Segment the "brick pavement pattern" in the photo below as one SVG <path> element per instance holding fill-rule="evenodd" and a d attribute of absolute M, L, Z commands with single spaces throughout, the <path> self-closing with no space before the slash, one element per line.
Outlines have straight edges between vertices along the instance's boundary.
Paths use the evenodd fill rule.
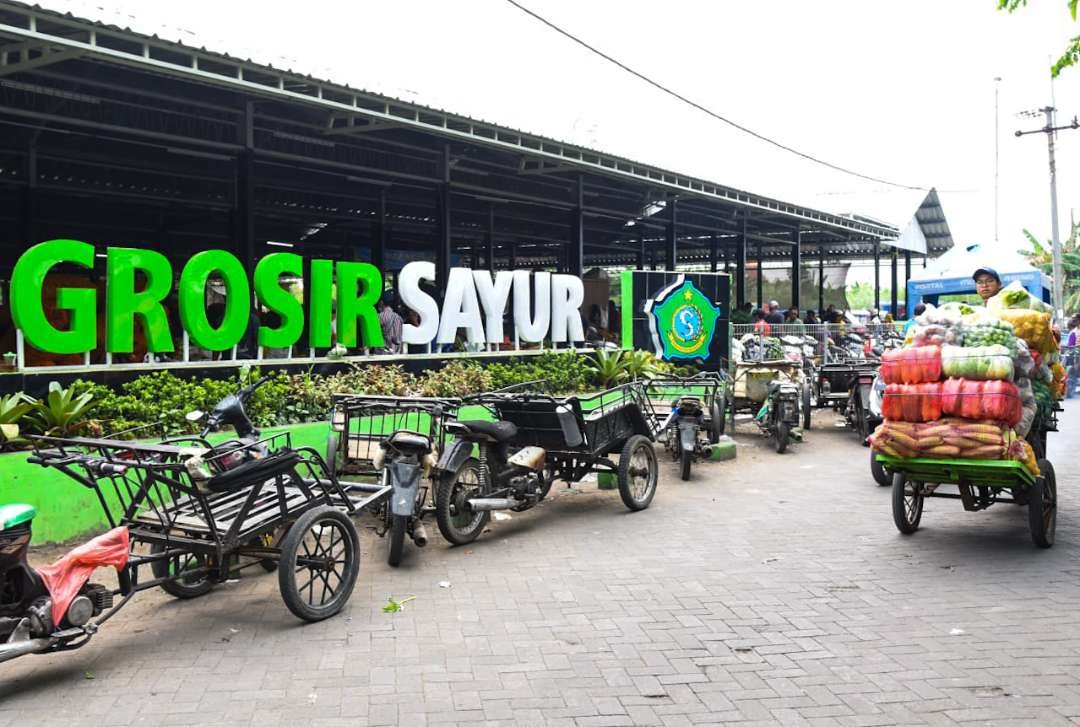
<path fill-rule="evenodd" d="M 781 457 L 746 430 L 736 462 L 701 464 L 687 484 L 665 460 L 660 490 L 650 510 L 630 514 L 612 491 L 565 491 L 530 512 L 497 523 L 472 546 L 451 549 L 437 536 L 424 552 L 411 546 L 399 570 L 385 565 L 386 544 L 367 533 L 360 582 L 345 612 L 326 622 L 305 626 L 290 615 L 279 598 L 276 577 L 256 571 L 195 601 L 176 601 L 158 592 L 143 594 L 80 652 L 19 660 L 0 667 L 0 725 L 243 725 L 457 725 L 593 727 L 625 725 L 835 725 L 1068 724 L 1080 722 L 1080 502 L 1077 469 L 1066 466 L 1080 444 L 1079 408 L 1070 401 L 1060 434 L 1050 436 L 1061 500 L 1057 546 L 1045 552 L 1031 546 L 1024 511 L 1004 504 L 983 513 L 966 513 L 953 501 L 928 501 L 920 532 L 901 537 L 892 524 L 888 489 L 875 486 L 868 473 L 868 453 L 824 411 L 805 441 Z M 381 611 L 388 598 L 417 597 L 396 615 Z"/>

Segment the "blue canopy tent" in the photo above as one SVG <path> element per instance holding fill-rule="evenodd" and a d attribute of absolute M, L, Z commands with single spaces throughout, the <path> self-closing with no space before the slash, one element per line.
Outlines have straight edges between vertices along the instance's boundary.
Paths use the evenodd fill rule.
<path fill-rule="evenodd" d="M 910 310 L 920 302 L 937 304 L 942 295 L 971 295 L 974 302 L 978 300 L 972 275 L 977 268 L 987 266 L 997 270 L 1004 286 L 1016 280 L 1033 295 L 1048 303 L 1052 300 L 1051 278 L 1029 264 L 1017 251 L 984 249 L 979 243 L 964 247 L 955 247 L 931 262 L 922 272 L 920 277 L 909 280 L 907 284 L 907 304 Z"/>

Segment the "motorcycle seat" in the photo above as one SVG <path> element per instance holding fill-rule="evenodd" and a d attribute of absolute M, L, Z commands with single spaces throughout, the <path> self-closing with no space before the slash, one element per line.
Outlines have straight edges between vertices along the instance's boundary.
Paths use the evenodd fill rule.
<path fill-rule="evenodd" d="M 426 436 L 419 433 L 406 430 L 397 430 L 387 439 L 387 444 L 397 450 L 403 452 L 428 452 L 431 448 L 431 440 Z"/>
<path fill-rule="evenodd" d="M 207 489 L 217 493 L 228 492 L 265 481 L 290 471 L 300 459 L 299 454 L 294 451 L 288 450 L 265 457 L 250 460 L 227 470 L 217 473 L 206 482 Z"/>
<path fill-rule="evenodd" d="M 509 441 L 518 434 L 517 426 L 511 422 L 505 421 L 498 421 L 492 422 L 486 421 L 470 420 L 451 423 L 447 428 L 450 432 L 459 434 L 467 438 L 485 438 L 500 443 Z"/>

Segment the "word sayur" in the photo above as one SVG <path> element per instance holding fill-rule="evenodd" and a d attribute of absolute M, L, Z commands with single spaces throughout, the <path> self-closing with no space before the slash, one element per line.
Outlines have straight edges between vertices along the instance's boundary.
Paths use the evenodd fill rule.
<path fill-rule="evenodd" d="M 418 314 L 419 324 L 403 326 L 403 341 L 408 344 L 453 343 L 462 328 L 469 343 L 503 343 L 503 317 L 512 293 L 513 325 L 521 341 L 541 342 L 549 335 L 554 343 L 584 340 L 579 310 L 585 297 L 582 281 L 577 276 L 527 271 L 500 271 L 495 274 L 466 268 L 451 268 L 441 306 L 420 284 L 435 281 L 435 264 L 428 262 L 407 263 L 398 275 L 398 293 L 402 302 Z M 55 266 L 64 264 L 93 269 L 95 246 L 81 241 L 61 239 L 38 243 L 21 256 L 15 265 L 11 282 L 12 317 L 30 345 L 47 352 L 62 354 L 82 353 L 97 348 L 98 291 L 94 288 L 57 287 L 55 308 L 70 312 L 70 326 L 61 330 L 49 322 L 42 299 L 46 277 Z M 160 253 L 148 249 L 108 247 L 105 256 L 105 348 L 112 353 L 133 352 L 136 320 L 140 320 L 149 352 L 174 352 L 174 341 L 163 302 L 172 293 L 174 276 L 170 261 Z M 228 350 L 241 341 L 248 327 L 253 299 L 247 272 L 237 256 L 222 250 L 206 250 L 193 255 L 182 268 L 176 290 L 181 325 L 195 345 L 211 351 Z M 384 343 L 375 306 L 383 291 L 383 273 L 369 263 L 312 259 L 304 289 L 310 298 L 307 311 L 308 345 L 313 348 L 329 348 L 334 338 L 345 347 L 381 347 Z M 282 252 L 265 255 L 256 264 L 253 277 L 255 302 L 280 317 L 278 326 L 258 326 L 258 345 L 267 348 L 287 348 L 299 342 L 305 325 L 305 305 L 281 284 L 282 276 L 303 279 L 304 264 L 300 254 Z M 206 287 L 213 278 L 225 289 L 224 315 L 218 326 L 207 318 Z"/>

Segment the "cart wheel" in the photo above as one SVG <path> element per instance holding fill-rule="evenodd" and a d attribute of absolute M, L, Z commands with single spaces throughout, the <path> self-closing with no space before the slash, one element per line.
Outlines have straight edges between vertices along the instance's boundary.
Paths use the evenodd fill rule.
<path fill-rule="evenodd" d="M 687 482 L 690 478 L 693 455 L 693 451 L 682 449 L 681 452 L 681 459 L 680 463 L 681 469 L 681 479 Z"/>
<path fill-rule="evenodd" d="M 903 472 L 895 472 L 892 477 L 892 507 L 894 522 L 898 530 L 905 535 L 910 535 L 918 529 L 924 506 L 924 497 L 922 483 L 909 481 Z"/>
<path fill-rule="evenodd" d="M 332 507 L 324 506 L 311 509 L 301 515 L 290 528 L 282 544 L 282 553 L 278 570 L 280 591 L 285 604 L 294 615 L 306 621 L 314 622 L 333 616 L 341 610 L 349 598 L 355 585 L 359 571 L 360 547 L 355 525 L 344 513 Z"/>
<path fill-rule="evenodd" d="M 160 588 L 170 595 L 179 599 L 191 599 L 204 595 L 212 589 L 213 584 L 207 573 L 193 576 L 182 576 L 162 583 Z M 151 562 L 151 570 L 155 579 L 174 577 L 186 571 L 206 567 L 208 563 L 205 554 L 187 553 L 167 560 L 156 560 Z M 151 546 L 151 554 L 161 554 L 168 550 L 167 546 L 154 542 Z"/>
<path fill-rule="evenodd" d="M 403 515 L 391 515 L 391 522 L 389 532 L 389 543 L 388 564 L 394 567 L 398 566 L 402 560 L 408 520 L 408 517 Z"/>
<path fill-rule="evenodd" d="M 725 411 L 718 402 L 714 401 L 710 408 L 710 413 L 709 442 L 716 445 L 725 431 Z M 720 395 L 725 397 L 726 400 L 726 395 Z"/>
<path fill-rule="evenodd" d="M 779 420 L 775 425 L 773 432 L 774 441 L 774 445 L 777 453 L 781 454 L 785 452 L 787 448 L 790 435 L 789 425 L 785 422 Z"/>
<path fill-rule="evenodd" d="M 802 427 L 804 431 L 810 431 L 812 422 L 812 392 L 809 382 L 804 382 L 802 386 L 801 396 L 802 414 Z"/>
<path fill-rule="evenodd" d="M 643 435 L 633 435 L 625 443 L 620 453 L 618 467 L 618 485 L 620 496 L 626 507 L 633 511 L 639 511 L 647 508 L 655 495 L 658 478 L 658 466 L 653 444 Z"/>
<path fill-rule="evenodd" d="M 490 519 L 490 511 L 470 512 L 466 507 L 466 502 L 469 498 L 484 494 L 480 488 L 480 465 L 476 459 L 468 459 L 455 474 L 446 476 L 439 483 L 436 494 L 436 517 L 439 529 L 446 540 L 455 545 L 463 545 L 472 542 L 480 535 Z"/>
<path fill-rule="evenodd" d="M 1056 524 L 1056 476 L 1052 465 L 1047 459 L 1040 459 L 1037 463 L 1041 473 L 1031 491 L 1028 507 L 1029 524 L 1032 540 L 1039 548 L 1048 548 L 1053 546 L 1055 538 Z"/>
<path fill-rule="evenodd" d="M 891 476 L 882 463 L 877 460 L 875 451 L 871 450 L 870 455 L 870 467 L 873 478 L 879 486 L 889 486 L 892 482 Z"/>
<path fill-rule="evenodd" d="M 326 463 L 330 474 L 336 475 L 339 474 L 338 467 L 338 458 L 337 460 L 339 439 L 337 432 L 331 432 L 328 436 L 326 448 Z"/>

